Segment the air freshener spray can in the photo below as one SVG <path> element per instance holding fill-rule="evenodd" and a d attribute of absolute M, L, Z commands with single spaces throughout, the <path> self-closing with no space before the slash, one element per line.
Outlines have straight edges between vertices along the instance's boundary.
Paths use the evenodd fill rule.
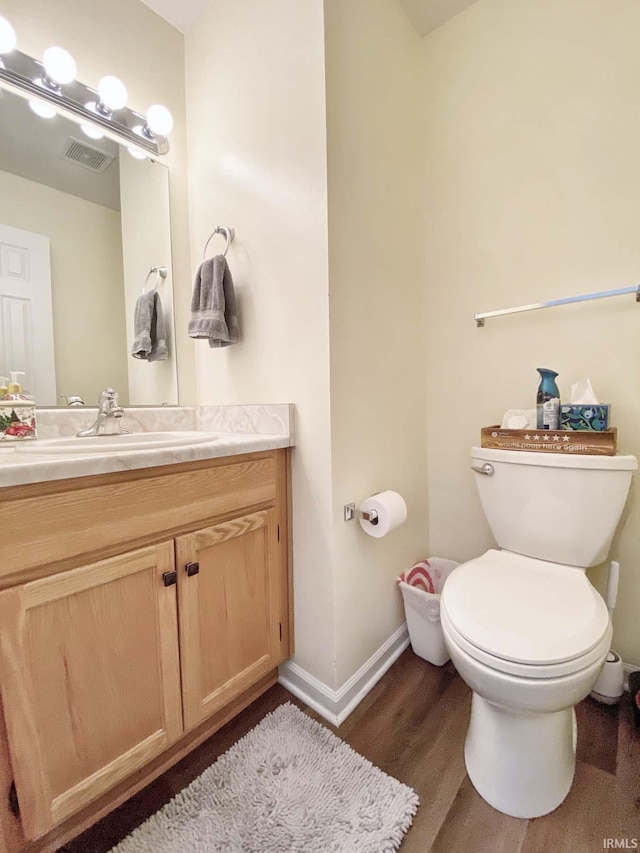
<path fill-rule="evenodd" d="M 557 385 L 554 379 L 559 375 L 555 371 L 544 368 L 537 368 L 541 378 L 537 393 L 537 429 L 556 430 L 560 428 L 560 393 Z"/>

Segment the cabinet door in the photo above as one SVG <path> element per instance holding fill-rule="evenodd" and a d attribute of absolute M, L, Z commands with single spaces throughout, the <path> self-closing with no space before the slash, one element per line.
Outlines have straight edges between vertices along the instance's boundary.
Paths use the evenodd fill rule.
<path fill-rule="evenodd" d="M 269 509 L 240 517 L 177 539 L 178 594 L 184 717 L 186 729 L 194 727 L 275 667 L 282 659 L 283 639 L 281 605 L 282 574 L 286 569 L 286 560 L 281 559 L 275 510 Z"/>
<path fill-rule="evenodd" d="M 176 585 L 165 586 L 163 575 L 175 569 L 172 541 L 46 578 L 0 593 L 0 685 L 22 823 L 27 838 L 34 839 L 80 809 L 168 747 L 182 732 L 177 621 Z"/>

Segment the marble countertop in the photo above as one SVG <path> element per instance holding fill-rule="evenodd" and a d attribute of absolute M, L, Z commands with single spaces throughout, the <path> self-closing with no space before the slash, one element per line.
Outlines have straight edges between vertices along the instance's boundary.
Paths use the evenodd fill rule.
<path fill-rule="evenodd" d="M 283 448 L 295 445 L 295 413 L 293 404 L 227 405 L 190 407 L 126 408 L 121 427 L 135 434 L 158 431 L 192 431 L 216 434 L 216 439 L 202 443 L 146 449 L 124 449 L 116 453 L 93 452 L 65 454 L 52 452 L 46 454 L 21 452 L 17 443 L 0 443 L 0 488 L 169 465 Z M 95 420 L 97 409 L 64 407 L 38 410 L 38 440 L 75 436 L 78 430 L 85 428 Z"/>
<path fill-rule="evenodd" d="M 168 465 L 282 448 L 293 445 L 291 436 L 274 434 L 218 433 L 216 439 L 206 443 L 138 450 L 124 450 L 118 453 L 56 454 L 37 454 L 21 452 L 14 447 L 0 446 L 0 488 L 12 486 Z"/>

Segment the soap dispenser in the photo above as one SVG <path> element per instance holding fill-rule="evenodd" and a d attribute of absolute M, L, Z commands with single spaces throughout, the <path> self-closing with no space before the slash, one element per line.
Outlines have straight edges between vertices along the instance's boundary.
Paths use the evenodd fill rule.
<path fill-rule="evenodd" d="M 24 371 L 9 371 L 10 377 L 10 382 L 8 388 L 8 395 L 14 395 L 14 399 L 18 399 L 23 396 L 22 393 L 22 386 L 18 380 L 17 376 L 23 376 L 25 375 Z"/>
<path fill-rule="evenodd" d="M 537 393 L 536 405 L 537 415 L 537 429 L 555 430 L 559 429 L 560 423 L 560 393 L 557 385 L 555 379 L 559 374 L 551 369 L 541 368 L 537 368 L 541 378 Z"/>

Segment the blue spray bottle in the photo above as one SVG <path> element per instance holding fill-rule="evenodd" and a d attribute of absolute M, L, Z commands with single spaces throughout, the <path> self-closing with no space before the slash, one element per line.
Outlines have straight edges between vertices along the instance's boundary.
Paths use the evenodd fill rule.
<path fill-rule="evenodd" d="M 552 370 L 543 368 L 537 368 L 541 378 L 537 393 L 537 428 L 542 429 L 555 430 L 559 429 L 560 423 L 560 393 L 555 378 L 559 375 Z"/>

